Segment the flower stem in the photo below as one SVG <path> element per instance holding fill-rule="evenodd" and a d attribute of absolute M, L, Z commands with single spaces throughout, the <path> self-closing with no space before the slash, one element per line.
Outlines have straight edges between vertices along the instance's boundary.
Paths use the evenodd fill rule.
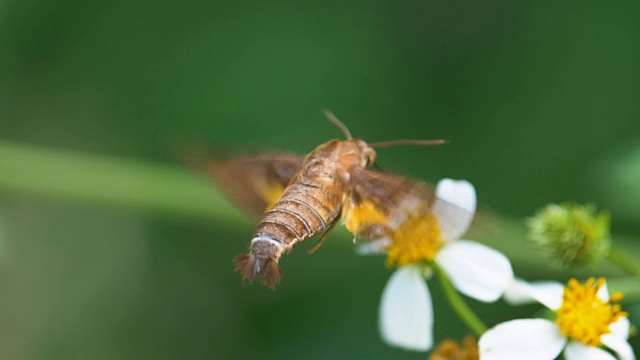
<path fill-rule="evenodd" d="M 449 303 L 457 314 L 475 334 L 477 336 L 481 336 L 486 331 L 487 327 L 467 304 L 453 286 L 449 279 L 439 266 L 433 263 L 433 268 L 437 274 L 441 286 L 446 296 Z"/>
<path fill-rule="evenodd" d="M 623 270 L 629 274 L 640 278 L 640 261 L 622 250 L 614 246 L 612 246 L 608 255 L 608 260 L 619 267 Z"/>

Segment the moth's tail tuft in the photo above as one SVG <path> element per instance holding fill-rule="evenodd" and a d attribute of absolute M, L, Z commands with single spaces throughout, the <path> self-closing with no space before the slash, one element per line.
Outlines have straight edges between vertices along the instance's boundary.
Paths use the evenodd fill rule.
<path fill-rule="evenodd" d="M 267 257 L 257 256 L 251 253 L 245 253 L 237 256 L 234 261 L 235 266 L 235 270 L 239 272 L 242 278 L 245 283 L 251 283 L 256 277 L 260 277 L 262 283 L 272 289 L 279 283 L 283 275 L 283 273 L 276 260 Z"/>
<path fill-rule="evenodd" d="M 234 261 L 235 269 L 241 275 L 243 282 L 251 283 L 258 274 L 256 270 L 255 261 L 255 256 L 250 253 L 245 253 L 237 256 Z"/>
<path fill-rule="evenodd" d="M 283 272 L 276 261 L 273 259 L 268 259 L 264 270 L 261 277 L 262 283 L 266 286 L 272 289 L 279 283 L 283 275 Z"/>

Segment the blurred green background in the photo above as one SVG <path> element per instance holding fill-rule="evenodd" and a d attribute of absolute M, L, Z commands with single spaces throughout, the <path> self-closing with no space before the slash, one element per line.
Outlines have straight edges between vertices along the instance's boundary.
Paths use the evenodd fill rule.
<path fill-rule="evenodd" d="M 224 202 L 207 180 L 182 168 L 175 150 L 182 143 L 207 144 L 216 154 L 238 154 L 283 150 L 304 153 L 341 133 L 320 114 L 323 107 L 331 108 L 357 136 L 372 141 L 408 138 L 448 138 L 452 143 L 434 148 L 400 147 L 379 150 L 379 164 L 386 170 L 434 182 L 443 177 L 466 178 L 476 185 L 480 202 L 497 214 L 500 231 L 486 231 L 484 240 L 511 256 L 517 273 L 528 278 L 566 278 L 568 274 L 554 271 L 540 255 L 531 255 L 521 220 L 548 202 L 568 201 L 593 202 L 612 211 L 614 236 L 621 247 L 640 254 L 640 62 L 640 3 L 564 2 L 463 2 L 427 1 L 390 2 L 356 1 L 223 3 L 207 1 L 165 2 L 4 0 L 0 2 L 0 359 L 198 359 L 369 358 L 424 359 L 426 355 L 386 347 L 377 333 L 377 304 L 390 271 L 380 257 L 355 257 L 349 235 L 337 231 L 315 255 L 306 255 L 303 245 L 281 261 L 286 277 L 275 293 L 259 286 L 242 286 L 230 260 L 245 249 L 254 225 Z M 431 282 L 436 312 L 436 339 L 464 337 L 466 329 L 449 309 L 436 284 Z M 533 313 L 536 307 L 508 308 L 503 304 L 486 305 L 470 301 L 488 324 Z M 577 274 L 621 275 L 614 268 L 586 269 Z"/>

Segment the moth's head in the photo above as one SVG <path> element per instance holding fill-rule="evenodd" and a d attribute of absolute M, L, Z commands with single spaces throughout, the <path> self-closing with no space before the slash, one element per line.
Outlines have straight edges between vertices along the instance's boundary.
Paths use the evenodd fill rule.
<path fill-rule="evenodd" d="M 364 141 L 360 139 L 353 139 L 351 133 L 347 127 L 328 109 L 324 109 L 324 112 L 328 120 L 340 128 L 343 132 L 346 138 L 343 142 L 344 144 L 348 144 L 347 147 L 351 149 L 348 151 L 354 151 L 350 148 L 354 145 L 357 147 L 357 152 L 360 157 L 360 164 L 363 168 L 374 164 L 376 158 L 376 154 L 375 150 Z"/>
<path fill-rule="evenodd" d="M 368 144 L 364 140 L 358 139 L 354 139 L 353 141 L 358 148 L 360 155 L 361 165 L 364 167 L 370 166 L 374 164 L 376 159 L 376 151 Z"/>

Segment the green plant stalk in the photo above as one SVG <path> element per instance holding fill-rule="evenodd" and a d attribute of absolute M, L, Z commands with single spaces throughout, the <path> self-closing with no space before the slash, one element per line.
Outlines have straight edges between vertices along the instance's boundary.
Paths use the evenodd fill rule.
<path fill-rule="evenodd" d="M 232 220 L 238 221 L 243 218 L 229 205 L 206 177 L 183 167 L 114 158 L 75 151 L 56 149 L 26 145 L 4 141 L 0 141 L 0 192 L 27 194 L 106 205 L 118 206 L 162 213 L 168 215 L 191 216 L 227 221 Z"/>
<path fill-rule="evenodd" d="M 454 288 L 444 271 L 436 264 L 431 264 L 439 280 L 441 286 L 448 301 L 461 320 L 463 320 L 470 330 L 472 330 L 476 336 L 480 337 L 487 329 L 486 325 L 482 321 L 466 303 L 460 295 Z"/>
<path fill-rule="evenodd" d="M 627 253 L 616 247 L 612 246 L 610 250 L 607 258 L 610 262 L 614 264 L 629 274 L 640 278 L 640 261 Z"/>

